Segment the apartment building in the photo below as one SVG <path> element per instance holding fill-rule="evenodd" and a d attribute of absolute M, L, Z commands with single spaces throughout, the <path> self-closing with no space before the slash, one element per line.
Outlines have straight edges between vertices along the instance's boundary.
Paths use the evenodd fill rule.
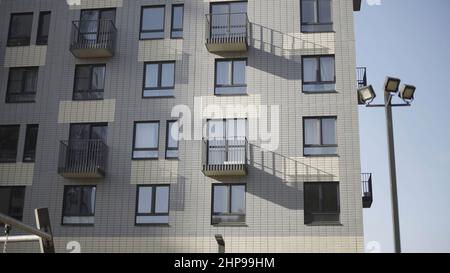
<path fill-rule="evenodd" d="M 353 14 L 360 9 L 361 0 L 257 0 L 239 1 L 185 0 L 2 0 L 0 6 L 0 211 L 31 225 L 35 225 L 34 208 L 48 207 L 57 252 L 218 252 L 217 234 L 223 238 L 226 252 L 364 252 L 362 211 L 372 203 L 370 176 L 361 181 L 358 117 L 357 84 L 364 85 L 365 73 L 357 78 Z M 9 243 L 8 252 L 38 252 L 38 243 Z M 264 119 L 264 108 L 270 115 Z"/>

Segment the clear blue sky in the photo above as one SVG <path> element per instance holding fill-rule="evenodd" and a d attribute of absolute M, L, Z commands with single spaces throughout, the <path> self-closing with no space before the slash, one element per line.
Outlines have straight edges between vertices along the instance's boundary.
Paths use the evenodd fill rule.
<path fill-rule="evenodd" d="M 448 84 L 450 76 L 450 0 L 381 0 L 381 5 L 369 7 L 367 0 L 363 0 L 362 11 L 355 14 L 357 66 L 368 66 L 368 80 L 375 88 L 378 95 L 376 102 L 382 102 L 382 88 L 385 76 L 389 75 L 401 78 L 403 82 L 417 85 L 416 100 L 411 108 L 398 108 L 394 110 L 394 127 L 396 151 L 402 244 L 403 252 L 450 252 L 450 88 Z M 374 174 L 374 202 L 372 208 L 364 210 L 365 242 L 379 241 L 382 252 L 393 252 L 393 247 L 389 175 L 387 151 L 385 118 L 383 109 L 360 108 L 361 152 L 362 170 Z"/>

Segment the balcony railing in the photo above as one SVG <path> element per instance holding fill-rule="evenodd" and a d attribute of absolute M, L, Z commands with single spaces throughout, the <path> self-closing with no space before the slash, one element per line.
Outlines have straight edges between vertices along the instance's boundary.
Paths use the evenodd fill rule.
<path fill-rule="evenodd" d="M 71 37 L 70 50 L 75 57 L 82 58 L 92 58 L 111 57 L 114 55 L 116 40 L 116 36 L 117 30 L 112 20 L 83 20 L 81 21 L 73 21 Z"/>
<path fill-rule="evenodd" d="M 362 188 L 362 196 L 363 208 L 370 208 L 372 204 L 373 200 L 372 181 L 372 174 L 370 173 L 363 173 L 361 174 Z"/>
<path fill-rule="evenodd" d="M 105 176 L 106 170 L 108 151 L 107 145 L 101 140 L 71 140 L 67 141 L 61 141 L 60 146 L 58 173 L 62 176 L 68 178 L 101 178 Z"/>
<path fill-rule="evenodd" d="M 203 139 L 202 156 L 202 170 L 205 175 L 210 176 L 242 176 L 247 174 L 247 156 L 248 144 L 247 139 L 243 138 L 229 139 L 219 139 L 216 138 L 212 139 Z"/>
<path fill-rule="evenodd" d="M 366 67 L 358 67 L 356 68 L 357 72 L 357 85 L 358 87 L 362 87 L 367 86 L 367 80 Z"/>
<path fill-rule="evenodd" d="M 229 52 L 248 51 L 248 45 L 250 29 L 250 24 L 248 18 L 247 13 L 224 13 L 220 14 L 206 14 L 206 46 L 209 52 Z"/>

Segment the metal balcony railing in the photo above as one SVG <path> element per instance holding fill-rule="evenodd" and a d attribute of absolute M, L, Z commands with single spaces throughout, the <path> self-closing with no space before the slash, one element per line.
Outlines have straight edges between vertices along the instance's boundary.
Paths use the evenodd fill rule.
<path fill-rule="evenodd" d="M 362 87 L 367 86 L 367 74 L 366 72 L 367 68 L 365 67 L 358 67 L 356 68 L 357 76 L 357 85 L 358 87 Z"/>
<path fill-rule="evenodd" d="M 107 145 L 101 140 L 77 140 L 61 141 L 60 146 L 59 156 L 58 173 L 64 177 L 69 178 L 101 178 L 105 176 L 106 170 L 108 151 Z"/>
<path fill-rule="evenodd" d="M 222 139 L 215 138 L 213 139 L 203 139 L 202 156 L 202 161 L 203 171 L 205 175 L 212 176 L 237 175 L 247 175 L 247 157 L 248 143 L 246 138 Z"/>
<path fill-rule="evenodd" d="M 206 46 L 210 52 L 239 51 L 247 51 L 250 29 L 250 23 L 248 19 L 247 13 L 223 13 L 219 14 L 206 14 Z"/>
<path fill-rule="evenodd" d="M 370 173 L 362 173 L 361 175 L 362 189 L 362 196 L 363 208 L 370 208 L 372 204 L 373 200 L 372 181 L 372 174 Z"/>
<path fill-rule="evenodd" d="M 112 20 L 83 20 L 79 21 L 73 21 L 72 26 L 70 50 L 75 57 L 83 58 L 111 57 L 114 55 L 117 30 Z"/>

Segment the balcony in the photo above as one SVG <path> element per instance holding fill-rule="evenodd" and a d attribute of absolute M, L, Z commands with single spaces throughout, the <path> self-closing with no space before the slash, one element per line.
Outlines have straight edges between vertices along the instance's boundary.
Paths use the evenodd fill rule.
<path fill-rule="evenodd" d="M 222 52 L 238 52 L 247 51 L 248 47 L 250 24 L 248 18 L 247 13 L 224 13 L 220 14 L 206 14 L 206 46 L 209 52 L 213 53 Z"/>
<path fill-rule="evenodd" d="M 112 57 L 115 51 L 116 37 L 117 30 L 112 20 L 83 20 L 81 21 L 73 21 L 71 37 L 70 50 L 75 57 L 80 58 L 99 58 Z"/>
<path fill-rule="evenodd" d="M 361 174 L 362 188 L 362 196 L 363 208 L 370 208 L 372 204 L 373 200 L 372 181 L 372 174 L 370 173 L 363 173 Z"/>
<path fill-rule="evenodd" d="M 202 156 L 202 172 L 207 176 L 245 176 L 247 173 L 247 156 L 248 144 L 247 139 L 218 139 L 216 138 L 211 140 L 203 139 Z"/>
<path fill-rule="evenodd" d="M 357 72 L 357 84 L 358 88 L 362 87 L 367 86 L 367 82 L 366 67 L 358 67 L 356 68 Z"/>
<path fill-rule="evenodd" d="M 60 146 L 58 174 L 66 178 L 102 178 L 106 175 L 106 170 L 108 151 L 107 145 L 101 140 L 70 140 L 68 141 L 61 141 Z"/>

